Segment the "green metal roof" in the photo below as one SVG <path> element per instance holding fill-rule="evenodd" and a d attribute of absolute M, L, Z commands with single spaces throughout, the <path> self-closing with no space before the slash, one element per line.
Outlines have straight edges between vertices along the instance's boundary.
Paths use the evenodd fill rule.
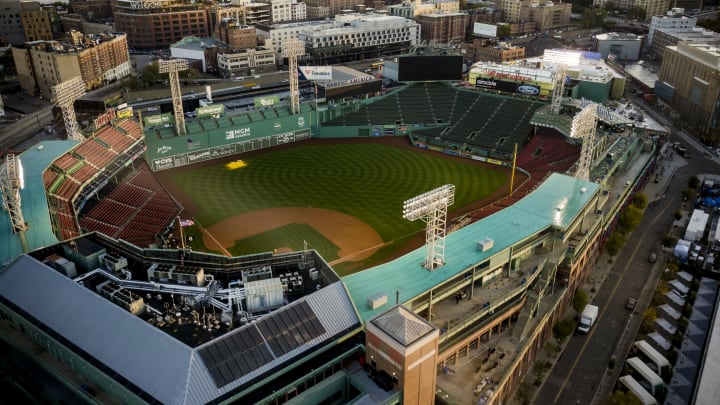
<path fill-rule="evenodd" d="M 393 261 L 344 277 L 343 280 L 364 322 L 385 311 L 394 304 L 395 296 L 399 293 L 399 303 L 403 303 L 425 292 L 503 250 L 549 227 L 554 227 L 563 230 L 569 226 L 599 189 L 598 184 L 555 173 L 524 198 L 511 206 L 448 235 L 445 242 L 445 265 L 431 272 L 420 266 L 425 258 L 425 247 L 421 247 Z M 368 298 L 379 293 L 387 294 L 388 302 L 375 310 L 371 310 L 367 305 Z M 478 241 L 490 237 L 494 243 L 493 247 L 483 253 L 476 248 Z"/>
<path fill-rule="evenodd" d="M 49 214 L 46 194 L 43 183 L 42 174 L 45 168 L 53 161 L 76 145 L 78 141 L 42 141 L 19 155 L 24 172 L 25 186 L 20 193 L 23 217 L 29 228 L 24 234 L 30 251 L 59 242 L 52 231 Z M 5 211 L 0 211 L 0 268 L 24 252 L 19 235 L 13 233 L 9 217 Z"/>

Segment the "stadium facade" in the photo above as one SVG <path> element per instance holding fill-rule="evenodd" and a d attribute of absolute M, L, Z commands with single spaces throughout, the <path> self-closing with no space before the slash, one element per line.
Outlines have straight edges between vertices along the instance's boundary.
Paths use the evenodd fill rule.
<path fill-rule="evenodd" d="M 96 226 L 80 213 L 102 187 L 124 189 L 100 214 L 88 216 L 117 232 L 131 229 L 121 216 L 101 216 L 127 204 L 122 198 L 140 198 L 144 208 L 152 198 L 136 152 L 138 123 L 107 117 L 84 142 L 43 153 L 36 148 L 19 156 L 46 155 L 45 168 L 34 175 L 40 182 L 24 200 L 46 195 L 49 210 L 38 209 L 34 216 L 56 218 L 42 225 L 45 232 L 56 230 L 57 244 L 45 239 L 32 240 L 30 253 L 18 255 L 18 245 L 9 246 L 3 257 L 12 257 L 0 274 L 0 337 L 22 352 L 43 351 L 31 357 L 87 401 L 184 404 L 245 402 L 260 403 L 434 403 L 435 386 L 442 387 L 444 375 L 484 346 L 504 347 L 505 360 L 484 373 L 491 383 L 481 394 L 489 404 L 507 403 L 570 304 L 574 292 L 586 281 L 623 209 L 653 172 L 656 158 L 653 147 L 635 136 L 622 140 L 623 154 L 639 164 L 635 180 L 608 193 L 612 178 L 591 182 L 537 168 L 544 178 L 529 189 L 513 194 L 505 205 L 446 236 L 445 264 L 434 271 L 423 269 L 424 247 L 384 264 L 341 279 L 315 251 L 230 257 L 133 243 L 119 233 L 114 237 L 99 232 L 80 235 Z M 188 136 L 176 137 L 169 125 L 144 126 L 145 161 L 155 171 L 314 137 L 408 136 L 418 148 L 431 145 L 418 139 L 448 137 L 446 146 L 431 149 L 509 167 L 515 143 L 527 145 L 535 131 L 529 124 L 538 101 L 475 92 L 443 83 L 414 83 L 385 96 L 320 109 L 303 103 L 300 114 L 290 116 L 283 106 L 188 121 Z M 474 121 L 467 113 L 476 102 L 502 117 L 506 108 L 526 111 L 526 118 Z M 470 137 L 451 139 L 463 124 Z"/>

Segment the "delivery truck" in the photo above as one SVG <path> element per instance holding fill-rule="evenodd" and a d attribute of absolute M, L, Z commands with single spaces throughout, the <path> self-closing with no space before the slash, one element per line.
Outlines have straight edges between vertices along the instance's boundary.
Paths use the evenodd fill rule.
<path fill-rule="evenodd" d="M 598 306 L 592 305 L 587 305 L 583 311 L 580 316 L 577 331 L 582 334 L 587 334 L 597 319 L 599 311 Z"/>

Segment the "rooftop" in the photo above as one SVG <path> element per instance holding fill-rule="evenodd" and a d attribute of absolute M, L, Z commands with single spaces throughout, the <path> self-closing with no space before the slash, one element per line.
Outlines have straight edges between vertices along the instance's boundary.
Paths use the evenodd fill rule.
<path fill-rule="evenodd" d="M 20 192 L 24 219 L 28 225 L 28 229 L 24 234 L 29 250 L 33 250 L 59 242 L 52 231 L 45 190 L 43 183 L 42 173 L 50 163 L 77 145 L 78 141 L 43 141 L 19 155 L 24 170 L 25 186 Z M 20 237 L 12 232 L 9 216 L 4 211 L 0 213 L 0 268 L 19 255 L 23 253 L 23 248 Z"/>
<path fill-rule="evenodd" d="M 189 36 L 191 37 L 186 37 L 175 43 L 170 46 L 172 48 L 176 48 L 199 51 L 203 50 L 207 48 L 211 48 L 216 47 L 223 48 L 230 47 L 227 44 L 215 38 L 211 37 L 199 37 Z"/>
<path fill-rule="evenodd" d="M 552 175 L 537 188 L 520 201 L 501 211 L 447 235 L 445 249 L 445 264 L 431 273 L 421 265 L 425 258 L 425 248 L 421 247 L 400 258 L 367 270 L 344 277 L 343 279 L 354 302 L 359 303 L 357 310 L 364 322 L 387 310 L 389 304 L 385 304 L 373 310 L 361 303 L 367 302 L 368 297 L 381 293 L 391 296 L 398 294 L 398 303 L 406 302 L 436 286 L 465 271 L 475 263 L 481 263 L 502 251 L 548 228 L 553 227 L 563 230 L 572 222 L 599 189 L 599 185 L 557 173 Z M 477 241 L 490 237 L 494 242 L 493 247 L 483 252 L 476 248 Z"/>
<path fill-rule="evenodd" d="M 398 304 L 394 307 L 370 321 L 374 325 L 403 346 L 408 347 L 435 329 L 433 326 L 417 315 Z"/>

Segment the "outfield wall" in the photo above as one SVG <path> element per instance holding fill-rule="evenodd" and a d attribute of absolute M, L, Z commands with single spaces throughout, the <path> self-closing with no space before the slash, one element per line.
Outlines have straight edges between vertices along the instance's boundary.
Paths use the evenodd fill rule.
<path fill-rule="evenodd" d="M 201 121 L 201 127 L 188 125 L 188 136 L 177 136 L 167 130 L 161 132 L 145 131 L 145 141 L 147 148 L 145 158 L 153 171 L 169 169 L 209 160 L 257 150 L 311 138 L 311 112 L 304 112 L 299 114 L 266 119 L 261 121 L 241 123 L 228 118 L 206 119 Z"/>

